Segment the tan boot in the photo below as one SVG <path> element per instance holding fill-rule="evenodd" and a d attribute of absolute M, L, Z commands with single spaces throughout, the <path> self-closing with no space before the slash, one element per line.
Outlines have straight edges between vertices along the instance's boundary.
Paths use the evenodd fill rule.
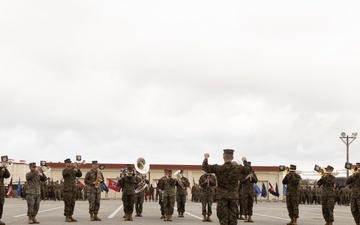
<path fill-rule="evenodd" d="M 239 219 L 240 220 L 244 220 L 245 219 L 242 214 L 240 214 Z"/>
<path fill-rule="evenodd" d="M 209 215 L 207 217 L 207 221 L 209 222 L 213 222 L 212 221 Z"/>
<path fill-rule="evenodd" d="M 168 221 L 172 221 L 172 215 L 169 215 L 168 217 Z"/>
<path fill-rule="evenodd" d="M 297 225 L 297 218 L 293 218 L 293 222 L 292 225 Z"/>
<path fill-rule="evenodd" d="M 33 220 L 34 225 L 35 224 L 38 224 L 41 223 L 37 221 L 34 215 L 32 218 Z"/>
<path fill-rule="evenodd" d="M 164 221 L 168 221 L 168 215 L 165 215 L 164 217 Z"/>
<path fill-rule="evenodd" d="M 160 219 L 164 219 L 166 217 L 163 215 L 161 215 Z"/>
<path fill-rule="evenodd" d="M 292 225 L 293 223 L 293 218 L 291 218 L 290 222 L 287 223 L 287 225 Z"/>
<path fill-rule="evenodd" d="M 101 219 L 96 215 L 98 214 L 94 214 L 94 220 L 97 221 L 101 221 Z"/>
<path fill-rule="evenodd" d="M 70 215 L 69 218 L 71 221 L 72 222 L 76 222 L 78 221 L 71 216 L 73 215 Z"/>
<path fill-rule="evenodd" d="M 248 216 L 246 214 L 244 217 L 244 222 L 248 222 Z"/>
<path fill-rule="evenodd" d="M 252 216 L 248 216 L 248 220 L 246 221 L 250 222 L 254 222 L 251 217 Z"/>
<path fill-rule="evenodd" d="M 132 213 L 129 213 L 129 221 L 133 221 Z"/>
<path fill-rule="evenodd" d="M 28 216 L 28 224 L 33 224 L 33 217 L 32 216 Z"/>
<path fill-rule="evenodd" d="M 206 222 L 207 220 L 207 216 L 205 215 L 204 214 L 202 222 Z"/>
<path fill-rule="evenodd" d="M 94 214 L 90 213 L 90 221 L 94 221 Z"/>

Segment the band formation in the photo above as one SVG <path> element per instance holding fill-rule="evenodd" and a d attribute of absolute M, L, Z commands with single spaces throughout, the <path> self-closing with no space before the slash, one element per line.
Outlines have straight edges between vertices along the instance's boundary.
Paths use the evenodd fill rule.
<path fill-rule="evenodd" d="M 234 149 L 223 149 L 223 155 L 224 164 L 220 165 L 208 165 L 209 154 L 205 152 L 202 167 L 205 172 L 199 179 L 199 183 L 192 188 L 192 202 L 200 201 L 202 205 L 203 222 L 212 222 L 212 204 L 216 201 L 216 215 L 221 225 L 235 225 L 239 219 L 247 223 L 253 223 L 253 204 L 257 194 L 253 185 L 259 181 L 249 161 L 243 156 L 242 163 L 234 160 Z M 104 182 L 104 177 L 101 170 L 105 168 L 96 161 L 92 161 L 92 167 L 85 175 L 83 191 L 84 196 L 82 197 L 77 179 L 83 175 L 80 168 L 81 162 L 73 162 L 68 158 L 64 160 L 65 166 L 62 172 L 63 178 L 61 183 L 55 183 L 51 190 L 45 190 L 42 184 L 48 180 L 43 165 L 37 166 L 35 162 L 29 164 L 30 171 L 26 175 L 26 182 L 22 189 L 22 196 L 27 202 L 28 224 L 36 224 L 40 223 L 36 217 L 40 206 L 40 201 L 45 198 L 45 193 L 51 193 L 53 200 L 63 200 L 65 222 L 78 222 L 73 216 L 76 199 L 85 198 L 89 203 L 89 221 L 102 221 L 98 215 L 100 206 L 101 186 Z M 321 177 L 317 182 L 318 188 L 306 189 L 300 186 L 301 178 L 296 169 L 296 164 L 288 167 L 280 168 L 285 170 L 286 174 L 282 181 L 286 188 L 286 204 L 290 220 L 286 225 L 297 225 L 299 216 L 299 204 L 321 204 L 323 217 L 326 225 L 333 225 L 334 219 L 334 207 L 338 197 L 333 167 L 329 165 L 325 168 L 314 168 L 320 173 Z M 144 158 L 139 158 L 134 166 L 130 164 L 120 171 L 117 183 L 122 190 L 122 196 L 124 215 L 124 221 L 134 221 L 133 215 L 135 210 L 135 217 L 142 217 L 142 211 L 144 200 L 154 201 L 154 188 L 145 177 L 149 169 Z M 165 169 L 164 174 L 157 183 L 155 201 L 159 201 L 161 220 L 168 221 L 173 221 L 175 201 L 177 204 L 178 218 L 184 217 L 187 193 L 190 183 L 181 170 L 174 172 L 169 169 Z M 353 217 L 356 225 L 360 225 L 360 176 L 359 172 L 360 162 L 355 165 L 349 165 L 354 173 L 345 181 L 351 191 L 343 191 L 344 196 L 341 204 L 350 204 Z M 5 192 L 4 179 L 10 177 L 10 173 L 7 168 L 7 160 L 3 158 L 0 164 L 0 225 L 6 224 L 1 221 L 5 199 Z M 148 190 L 150 194 L 149 200 L 144 192 Z"/>

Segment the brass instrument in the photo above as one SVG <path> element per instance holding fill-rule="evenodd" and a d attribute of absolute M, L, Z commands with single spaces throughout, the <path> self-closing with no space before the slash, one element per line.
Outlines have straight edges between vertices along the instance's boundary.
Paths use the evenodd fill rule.
<path fill-rule="evenodd" d="M 178 183 L 182 189 L 186 189 L 186 188 L 181 180 L 182 176 L 183 177 L 181 173 L 181 170 L 177 170 L 174 174 L 174 175 L 176 178 L 178 182 Z"/>
<path fill-rule="evenodd" d="M 105 169 L 105 165 L 100 165 L 98 169 L 97 170 L 97 174 L 96 178 L 95 185 L 94 185 L 97 190 L 100 186 L 100 184 L 103 180 L 102 181 L 102 176 L 101 176 L 102 174 L 100 170 L 101 170 Z"/>
<path fill-rule="evenodd" d="M 322 176 L 329 174 L 333 175 L 335 176 L 339 174 L 338 172 L 326 172 L 325 168 L 323 168 L 317 165 L 315 165 L 314 169 L 317 173 L 318 172 L 319 175 Z"/>
<path fill-rule="evenodd" d="M 43 173 L 51 170 L 51 168 L 47 166 L 46 161 L 45 160 L 41 160 L 40 162 L 40 166 L 39 171 L 40 169 L 41 173 Z"/>
<path fill-rule="evenodd" d="M 279 167 L 279 171 L 281 171 L 285 172 L 285 174 L 291 173 L 290 172 L 290 168 L 288 166 L 280 165 Z M 295 173 L 300 174 L 303 172 L 299 170 L 295 170 Z"/>
<path fill-rule="evenodd" d="M 9 160 L 7 155 L 3 155 L 5 156 L 1 156 L 1 162 L 0 166 L 1 168 L 5 168 L 10 165 L 12 165 L 12 160 Z"/>
<path fill-rule="evenodd" d="M 135 170 L 141 174 L 142 174 L 142 179 L 139 183 L 135 189 L 135 193 L 139 193 L 148 188 L 148 184 L 147 183 L 144 175 L 149 172 L 150 166 L 146 161 L 144 158 L 140 157 L 134 162 Z"/>
<path fill-rule="evenodd" d="M 74 166 L 76 169 L 80 167 L 81 165 L 85 164 L 86 161 L 84 160 L 81 161 L 81 157 L 82 159 L 81 155 L 76 155 L 76 161 L 78 162 L 75 162 L 75 166 Z"/>
<path fill-rule="evenodd" d="M 345 163 L 345 169 L 351 170 L 353 174 L 355 173 L 359 173 L 359 169 L 357 165 L 355 163 L 354 165 L 351 163 Z"/>

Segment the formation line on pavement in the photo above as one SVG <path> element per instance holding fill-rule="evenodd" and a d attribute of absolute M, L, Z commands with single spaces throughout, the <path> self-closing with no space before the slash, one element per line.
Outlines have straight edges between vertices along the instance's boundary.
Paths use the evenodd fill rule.
<path fill-rule="evenodd" d="M 63 209 L 65 207 L 62 206 L 60 207 L 58 207 L 45 210 L 39 210 L 38 213 L 46 212 L 55 210 L 59 209 Z M 27 214 L 22 214 L 18 215 L 13 216 L 15 217 L 18 217 L 27 216 Z"/>
<path fill-rule="evenodd" d="M 120 207 L 118 207 L 111 215 L 110 214 L 108 218 L 112 218 L 120 211 L 123 206 L 124 205 L 120 205 Z"/>

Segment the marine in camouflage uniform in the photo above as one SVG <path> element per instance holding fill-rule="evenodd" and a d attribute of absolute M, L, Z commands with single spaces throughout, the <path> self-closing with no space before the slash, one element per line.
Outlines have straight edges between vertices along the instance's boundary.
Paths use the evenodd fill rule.
<path fill-rule="evenodd" d="M 357 167 L 358 167 L 357 172 L 353 173 L 346 181 L 347 186 L 348 185 L 351 185 L 352 194 L 351 203 L 351 212 L 355 221 L 356 225 L 360 225 L 360 175 L 359 171 L 360 167 L 360 163 L 356 163 Z"/>
<path fill-rule="evenodd" d="M 63 188 L 63 192 L 64 210 L 65 222 L 76 222 L 77 220 L 72 217 L 74 210 L 76 199 L 76 193 L 77 188 L 76 183 L 76 178 L 82 176 L 82 172 L 81 172 L 80 168 L 77 167 L 77 163 L 72 164 L 70 159 L 68 158 L 64 160 L 66 168 L 63 169 L 62 174 L 64 181 Z"/>
<path fill-rule="evenodd" d="M 244 166 L 240 165 L 233 165 L 232 161 L 233 159 L 233 154 L 234 150 L 230 149 L 225 149 L 223 154 L 224 164 L 222 165 L 209 165 L 208 163 L 209 153 L 204 154 L 204 159 L 202 165 L 203 170 L 208 173 L 214 173 L 217 178 L 218 185 L 217 188 L 217 216 L 221 225 L 233 225 L 237 224 L 237 217 L 238 187 L 238 181 L 243 173 L 248 170 Z M 246 162 L 245 156 L 243 159 L 244 163 Z"/>
<path fill-rule="evenodd" d="M 244 217 L 244 222 L 253 222 L 252 218 L 253 212 L 253 205 L 254 199 L 256 195 L 254 184 L 258 182 L 258 179 L 255 173 L 256 172 L 252 170 L 251 166 L 251 162 L 245 162 L 244 165 L 250 169 L 248 171 L 244 173 L 243 178 L 241 181 L 242 185 L 242 190 L 241 188 L 242 196 L 242 204 L 244 208 L 244 213 L 245 219 Z"/>
<path fill-rule="evenodd" d="M 200 177 L 199 181 L 199 185 L 201 186 L 200 197 L 202 204 L 202 212 L 203 218 L 203 222 L 209 221 L 207 222 L 212 222 L 211 218 L 210 217 L 212 214 L 212 206 L 214 194 L 213 187 L 216 186 L 216 178 L 213 174 L 209 173 L 205 173 Z"/>
<path fill-rule="evenodd" d="M 45 174 L 39 169 L 37 169 L 36 164 L 37 163 L 33 162 L 29 164 L 30 171 L 26 175 L 27 186 L 26 190 L 27 212 L 28 219 L 28 223 L 31 224 L 36 223 L 34 224 L 40 223 L 36 220 L 36 216 L 38 212 L 40 204 L 41 198 L 41 182 L 43 182 L 47 180 L 47 178 Z"/>
<path fill-rule="evenodd" d="M 3 208 L 5 201 L 5 192 L 4 179 L 10 177 L 10 173 L 5 166 L 1 162 L 0 169 L 1 167 L 0 172 L 0 225 L 6 225 L 1 220 L 3 213 Z"/>
<path fill-rule="evenodd" d="M 133 171 L 132 165 L 128 164 L 127 167 L 127 172 L 122 174 L 118 182 L 118 184 L 122 189 L 123 193 L 122 198 L 125 216 L 125 221 L 133 221 L 132 214 L 134 210 L 135 198 L 135 190 L 136 180 Z"/>
<path fill-rule="evenodd" d="M 165 219 L 165 213 L 164 206 L 163 202 L 162 191 L 159 187 L 157 183 L 156 191 L 158 196 L 158 197 L 160 208 L 161 215 L 160 219 Z M 166 179 L 166 176 L 167 170 L 164 170 L 164 175 L 163 177 L 159 179 L 158 183 L 161 183 L 159 182 L 163 179 Z"/>
<path fill-rule="evenodd" d="M 187 196 L 187 189 L 190 185 L 188 178 L 184 177 L 183 174 L 183 170 L 180 170 L 180 177 L 177 181 L 176 186 L 176 199 L 177 205 L 178 217 L 184 217 L 185 207 L 186 200 Z"/>
<path fill-rule="evenodd" d="M 142 217 L 143 207 L 143 205 L 145 197 L 145 193 L 147 189 L 143 186 L 139 186 L 136 188 L 144 188 L 143 190 L 138 192 L 139 193 L 135 193 L 135 209 L 136 213 L 135 217 Z M 146 188 L 149 182 L 143 175 L 138 172 L 137 171 L 136 180 L 136 184 L 139 185 L 144 185 L 144 183 L 142 183 L 142 181 L 146 183 Z"/>
<path fill-rule="evenodd" d="M 87 195 L 89 203 L 89 208 L 90 220 L 93 221 L 101 221 L 101 220 L 98 216 L 98 212 L 100 207 L 101 191 L 101 185 L 104 181 L 104 179 L 103 175 L 98 166 L 98 162 L 96 161 L 92 161 L 92 169 L 86 173 L 84 181 L 86 183 L 84 184 L 88 186 L 88 193 Z"/>
<path fill-rule="evenodd" d="M 174 211 L 175 199 L 176 195 L 175 188 L 177 181 L 177 180 L 171 177 L 172 173 L 172 170 L 167 170 L 166 173 L 165 178 L 161 179 L 158 184 L 158 186 L 162 191 L 162 195 L 164 207 L 164 211 L 165 215 L 164 221 L 172 221 L 172 216 Z"/>
<path fill-rule="evenodd" d="M 287 174 L 286 175 L 282 181 L 283 184 L 286 185 L 286 202 L 289 218 L 292 220 L 286 225 L 297 225 L 297 220 L 299 217 L 299 205 L 300 197 L 299 199 L 300 193 L 299 186 L 301 179 L 300 175 L 296 173 L 296 165 L 290 165 L 289 169 L 289 173 Z"/>
<path fill-rule="evenodd" d="M 326 223 L 325 225 L 332 225 L 334 220 L 334 216 L 333 214 L 335 203 L 335 194 L 336 184 L 335 177 L 331 174 L 334 168 L 332 166 L 328 165 L 325 169 L 326 170 L 324 174 L 321 178 L 317 183 L 320 186 L 322 186 L 322 210 L 323 218 L 325 219 Z"/>

